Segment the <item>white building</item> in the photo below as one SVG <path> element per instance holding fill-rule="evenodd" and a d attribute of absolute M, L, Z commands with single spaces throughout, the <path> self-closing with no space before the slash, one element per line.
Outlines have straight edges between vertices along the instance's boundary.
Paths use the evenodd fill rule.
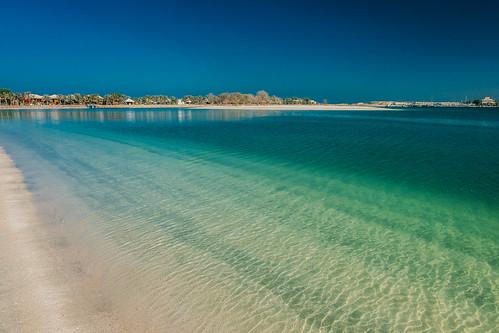
<path fill-rule="evenodd" d="M 481 102 L 482 105 L 485 106 L 495 106 L 496 104 L 495 100 L 488 96 L 484 98 L 483 98 Z"/>
<path fill-rule="evenodd" d="M 125 100 L 125 104 L 127 105 L 131 105 L 135 103 L 135 101 L 130 98 L 129 98 Z"/>
<path fill-rule="evenodd" d="M 40 104 L 43 102 L 44 98 L 43 96 L 36 94 L 30 93 L 25 97 L 24 102 L 25 104 L 34 105 Z"/>

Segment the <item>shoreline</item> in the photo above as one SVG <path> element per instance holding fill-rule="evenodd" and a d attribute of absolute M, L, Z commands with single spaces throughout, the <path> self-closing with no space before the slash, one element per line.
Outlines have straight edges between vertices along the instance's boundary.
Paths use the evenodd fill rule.
<path fill-rule="evenodd" d="M 189 104 L 177 105 L 164 104 L 160 105 L 100 105 L 95 108 L 100 109 L 180 109 L 219 110 L 264 110 L 287 111 L 330 111 L 334 110 L 341 111 L 346 111 L 350 110 L 361 111 L 366 110 L 373 111 L 390 110 L 389 108 L 377 106 L 360 105 L 340 104 L 314 105 L 199 105 Z M 84 105 L 42 105 L 12 106 L 7 106 L 0 106 L 0 110 L 53 110 L 76 109 L 86 109 L 93 110 Z"/>
<path fill-rule="evenodd" d="M 154 303 L 145 295 L 151 291 L 151 286 L 161 289 L 165 278 L 164 271 L 152 271 L 147 274 L 136 271 L 144 259 L 133 255 L 123 255 L 120 244 L 106 238 L 105 229 L 98 228 L 103 217 L 94 215 L 89 207 L 70 191 L 66 183 L 57 178 L 52 178 L 50 165 L 43 165 L 40 172 L 23 169 L 28 159 L 40 163 L 46 163 L 30 153 L 26 154 L 15 145 L 3 149 L 0 144 L 0 263 L 0 319 L 0 332 L 108 332 L 112 333 L 141 332 L 194 332 L 198 328 L 194 322 L 177 322 L 173 317 L 165 317 L 154 308 L 160 304 L 163 312 L 174 313 L 182 306 L 175 295 L 166 294 Z M 28 238 L 32 245 L 24 251 L 31 256 L 36 256 L 35 264 L 19 260 L 17 252 L 5 250 L 16 246 L 15 241 L 6 237 L 4 218 L 3 199 L 13 195 L 3 185 L 5 171 L 4 160 L 9 165 L 10 171 L 18 174 L 18 182 L 29 199 L 19 204 L 26 209 L 15 212 L 22 215 L 28 212 L 27 207 L 32 207 L 30 230 L 23 231 L 22 236 Z M 29 295 L 33 293 L 31 285 L 41 285 L 41 290 L 49 290 L 58 297 L 49 305 L 29 300 L 20 290 Z M 18 266 L 29 271 L 35 266 L 46 272 L 46 276 L 34 276 L 20 283 Z M 53 315 L 65 320 L 61 325 L 48 327 L 42 322 L 45 311 L 51 311 Z M 161 266 L 165 267 L 173 262 L 161 258 Z M 182 283 L 172 277 L 167 283 Z M 18 309 L 11 306 L 16 302 L 22 303 Z M 11 224 L 15 224 L 20 215 L 16 215 Z M 3 275 L 4 271 L 9 272 L 9 276 Z M 3 292 L 11 289 L 10 293 Z"/>
<path fill-rule="evenodd" d="M 0 145 L 0 259 L 2 263 L 0 270 L 0 331 L 33 332 L 66 332 L 89 331 L 125 332 L 125 330 L 111 309 L 103 309 L 101 305 L 106 303 L 95 284 L 91 281 L 93 277 L 86 275 L 78 260 L 78 256 L 67 240 L 60 225 L 54 221 L 47 223 L 42 222 L 32 194 L 28 189 L 22 173 L 4 149 Z"/>

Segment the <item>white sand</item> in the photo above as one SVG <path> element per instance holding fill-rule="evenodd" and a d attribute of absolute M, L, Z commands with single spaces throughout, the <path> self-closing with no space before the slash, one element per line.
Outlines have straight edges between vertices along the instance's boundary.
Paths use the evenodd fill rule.
<path fill-rule="evenodd" d="M 1 146 L 0 148 L 0 326 L 0 332 L 121 332 L 125 331 L 109 308 L 102 306 L 106 302 L 100 298 L 97 285 L 90 280 L 84 273 L 68 250 L 69 246 L 58 228 L 40 222 L 31 194 L 26 187 L 22 173 L 16 168 L 14 163 Z"/>

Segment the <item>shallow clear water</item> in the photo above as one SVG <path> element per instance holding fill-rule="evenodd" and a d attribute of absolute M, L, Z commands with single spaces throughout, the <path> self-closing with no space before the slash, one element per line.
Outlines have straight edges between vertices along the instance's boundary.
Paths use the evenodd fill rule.
<path fill-rule="evenodd" d="M 115 296 L 114 302 L 142 308 L 152 321 L 151 328 L 220 332 L 260 332 L 377 331 L 386 332 L 421 331 L 494 332 L 499 325 L 499 111 L 491 109 L 486 111 L 473 110 L 362 112 L 281 112 L 181 110 L 115 111 L 0 111 L 0 142 L 26 175 L 33 192 L 42 197 L 47 194 L 55 211 L 70 224 L 84 224 L 89 234 L 98 235 L 103 249 L 114 249 L 109 254 L 99 253 L 108 268 L 102 283 L 110 287 L 133 286 L 133 291 Z M 71 195 L 87 213 L 71 211 L 59 205 Z M 65 186 L 59 193 L 41 180 L 43 175 Z"/>

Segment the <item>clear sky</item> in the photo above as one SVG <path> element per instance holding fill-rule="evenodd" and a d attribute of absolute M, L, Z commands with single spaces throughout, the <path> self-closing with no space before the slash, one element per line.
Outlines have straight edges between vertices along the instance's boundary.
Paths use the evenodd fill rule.
<path fill-rule="evenodd" d="M 218 93 L 226 91 L 255 92 L 260 89 L 282 96 L 304 96 L 334 102 L 388 99 L 460 100 L 488 95 L 499 98 L 499 1 L 422 0 L 418 1 L 334 1 L 269 1 L 197 1 L 193 0 L 171 1 L 95 1 L 18 0 L 0 3 L 0 87 L 40 93 L 93 93 L 121 92 L 134 96 L 145 94 L 164 94 L 173 95 Z"/>

